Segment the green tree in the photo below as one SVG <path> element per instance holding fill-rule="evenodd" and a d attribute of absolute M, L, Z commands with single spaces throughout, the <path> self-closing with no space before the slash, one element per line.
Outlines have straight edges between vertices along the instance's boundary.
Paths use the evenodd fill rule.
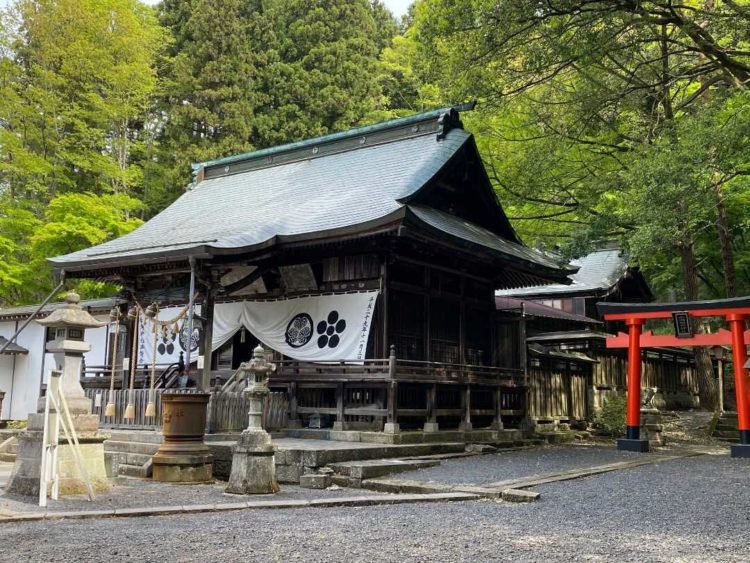
<path fill-rule="evenodd" d="M 38 218 L 21 204 L 5 201 L 0 206 L 0 306 L 41 301 L 55 284 L 46 258 L 83 249 L 130 232 L 143 222 L 138 216 L 143 209 L 143 204 L 138 200 L 123 194 L 68 193 L 57 196 L 51 200 L 42 217 Z M 92 297 L 113 292 L 111 287 L 93 283 L 84 283 L 86 297 Z"/>
<path fill-rule="evenodd" d="M 416 62 L 431 81 L 442 85 L 445 98 L 478 97 L 486 109 L 477 119 L 484 128 L 482 143 L 490 149 L 489 169 L 513 217 L 534 237 L 567 237 L 570 251 L 582 250 L 588 241 L 618 236 L 647 267 L 661 274 L 659 281 L 681 281 L 681 287 L 661 287 L 662 295 L 673 289 L 689 300 L 716 290 L 705 270 L 709 257 L 718 256 L 723 278 L 734 281 L 736 237 L 741 225 L 729 209 L 735 205 L 733 191 L 742 190 L 748 164 L 741 98 L 750 82 L 749 28 L 748 2 L 691 1 L 677 5 L 670 1 L 522 0 L 423 0 L 416 6 L 414 32 L 418 45 Z M 702 373 L 701 393 L 704 405 L 712 405 L 715 394 L 707 356 L 697 351 Z M 738 289 L 733 281 L 722 288 L 729 296 Z M 440 82 L 436 77 L 449 75 L 453 79 Z M 674 275 L 662 275 L 667 267 Z"/>
<path fill-rule="evenodd" d="M 151 9 L 135 0 L 20 0 L 2 17 L 3 51 L 0 69 L 2 132 L 0 147 L 0 183 L 7 185 L 12 194 L 50 199 L 56 194 L 71 190 L 133 193 L 141 181 L 140 168 L 132 165 L 132 151 L 148 133 L 143 122 L 156 83 L 155 56 L 164 39 Z"/>

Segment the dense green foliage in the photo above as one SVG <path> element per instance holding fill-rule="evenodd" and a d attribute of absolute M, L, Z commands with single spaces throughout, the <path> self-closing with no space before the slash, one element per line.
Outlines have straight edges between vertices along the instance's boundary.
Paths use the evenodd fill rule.
<path fill-rule="evenodd" d="M 599 411 L 595 413 L 593 421 L 595 427 L 603 431 L 612 436 L 617 437 L 624 435 L 626 428 L 626 398 L 625 394 L 621 394 L 607 400 Z"/>
<path fill-rule="evenodd" d="M 379 62 L 379 54 L 399 31 L 395 19 L 379 0 L 165 0 L 154 9 L 135 0 L 17 0 L 0 18 L 0 306 L 41 300 L 54 284 L 45 258 L 94 245 L 127 232 L 174 200 L 191 180 L 191 163 L 331 132 L 393 116 L 395 105 L 390 103 L 382 88 L 390 71 Z M 86 296 L 108 288 L 88 284 Z"/>

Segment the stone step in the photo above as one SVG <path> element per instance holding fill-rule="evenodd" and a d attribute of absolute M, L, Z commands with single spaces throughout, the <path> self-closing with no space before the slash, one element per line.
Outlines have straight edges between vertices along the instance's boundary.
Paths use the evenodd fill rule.
<path fill-rule="evenodd" d="M 332 469 L 338 474 L 360 480 L 419 469 L 439 465 L 440 461 L 435 459 L 427 460 L 422 460 L 412 459 L 408 460 L 396 459 L 377 459 L 375 460 L 369 460 L 353 461 L 329 464 L 328 467 Z"/>
<path fill-rule="evenodd" d="M 123 464 L 128 465 L 143 465 L 150 462 L 152 458 L 152 455 L 134 453 L 116 452 L 118 453 L 106 452 L 106 454 L 117 458 L 117 465 Z"/>
<path fill-rule="evenodd" d="M 15 453 L 3 452 L 5 453 L 0 453 L 0 462 L 5 462 L 14 463 L 16 459 L 16 453 Z"/>
<path fill-rule="evenodd" d="M 132 442 L 156 444 L 159 445 L 163 443 L 164 439 L 162 433 L 157 431 L 139 430 L 120 430 L 114 429 L 108 430 L 104 429 L 110 434 L 110 440 L 117 442 Z"/>
<path fill-rule="evenodd" d="M 118 476 L 126 477 L 145 478 L 149 478 L 150 476 L 148 473 L 148 468 L 142 465 L 120 464 L 118 467 Z"/>
<path fill-rule="evenodd" d="M 145 442 L 125 441 L 113 440 L 111 439 L 104 442 L 104 448 L 106 452 L 119 453 L 129 453 L 149 455 L 150 456 L 156 453 L 159 448 L 160 444 Z"/>

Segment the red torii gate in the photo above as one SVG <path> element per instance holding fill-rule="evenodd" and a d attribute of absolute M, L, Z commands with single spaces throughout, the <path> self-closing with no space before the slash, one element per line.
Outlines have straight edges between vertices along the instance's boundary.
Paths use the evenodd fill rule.
<path fill-rule="evenodd" d="M 696 302 L 642 304 L 597 303 L 599 313 L 608 321 L 624 321 L 628 328 L 628 334 L 623 333 L 607 338 L 606 343 L 607 348 L 628 348 L 626 438 L 618 440 L 618 449 L 641 452 L 648 452 L 648 441 L 640 439 L 641 375 L 641 348 L 654 347 L 711 346 L 728 345 L 732 346 L 740 442 L 731 448 L 732 457 L 750 457 L 750 383 L 746 366 L 748 362 L 747 346 L 750 341 L 750 330 L 746 330 L 746 321 L 750 316 L 750 297 Z M 728 323 L 730 330 L 722 329 L 714 334 L 692 334 L 689 318 L 724 317 Z M 643 332 L 642 327 L 646 320 L 674 318 L 675 335 L 654 335 L 651 331 Z"/>

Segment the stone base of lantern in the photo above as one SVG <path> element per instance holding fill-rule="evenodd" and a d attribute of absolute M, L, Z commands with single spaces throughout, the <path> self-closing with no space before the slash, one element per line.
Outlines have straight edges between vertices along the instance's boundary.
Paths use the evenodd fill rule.
<path fill-rule="evenodd" d="M 152 479 L 156 481 L 180 483 L 213 483 L 213 457 L 204 443 L 192 444 L 169 444 L 165 442 L 152 458 Z"/>
<path fill-rule="evenodd" d="M 10 493 L 35 496 L 39 495 L 44 419 L 44 415 L 35 413 L 28 416 L 27 430 L 18 436 L 18 448 L 15 464 L 5 491 Z M 98 432 L 98 416 L 89 414 L 72 414 L 71 418 L 77 435 L 84 467 L 95 492 L 102 492 L 111 488 L 107 478 L 104 457 L 104 442 L 110 435 Z M 87 493 L 86 485 L 76 463 L 72 447 L 68 444 L 61 426 L 58 447 L 58 460 L 59 492 L 60 496 L 83 494 Z"/>
<path fill-rule="evenodd" d="M 265 494 L 278 492 L 280 489 L 276 479 L 274 453 L 270 435 L 262 430 L 244 430 L 233 450 L 233 457 L 230 477 L 225 492 L 236 494 Z"/>

